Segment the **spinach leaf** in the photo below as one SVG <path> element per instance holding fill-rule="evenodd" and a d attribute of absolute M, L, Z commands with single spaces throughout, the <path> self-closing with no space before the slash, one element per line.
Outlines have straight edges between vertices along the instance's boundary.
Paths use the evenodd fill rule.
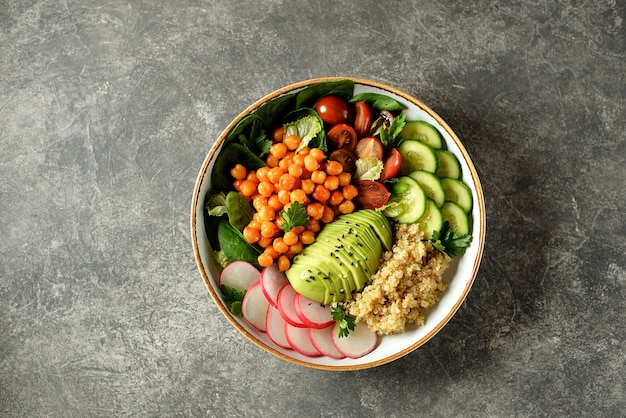
<path fill-rule="evenodd" d="M 230 143 L 238 140 L 239 136 L 244 133 L 250 131 L 252 126 L 255 122 L 263 125 L 263 120 L 258 116 L 254 114 L 250 114 L 241 119 L 229 133 L 226 138 L 225 142 Z"/>
<path fill-rule="evenodd" d="M 231 262 L 238 260 L 245 260 L 260 268 L 257 258 L 261 253 L 257 248 L 251 245 L 246 241 L 241 232 L 224 219 L 218 224 L 218 232 L 217 234 L 221 249 L 225 257 Z"/>
<path fill-rule="evenodd" d="M 263 124 L 266 130 L 272 129 L 279 125 L 283 115 L 294 109 L 295 105 L 296 93 L 293 93 L 278 97 L 266 103 L 256 110 L 253 114 L 263 121 Z"/>
<path fill-rule="evenodd" d="M 240 231 L 243 231 L 244 228 L 252 219 L 254 212 L 253 208 L 249 202 L 241 195 L 235 191 L 231 191 L 226 196 L 225 204 L 230 224 Z"/>
<path fill-rule="evenodd" d="M 264 161 L 247 148 L 239 143 L 232 143 L 225 146 L 220 152 L 215 162 L 213 169 L 211 178 L 213 190 L 227 190 L 232 189 L 230 173 L 229 175 L 230 170 L 235 164 L 240 163 L 250 170 L 257 169 L 266 165 Z"/>
<path fill-rule="evenodd" d="M 204 215 L 205 231 L 210 245 L 213 250 L 220 251 L 220 246 L 219 241 L 217 235 L 217 231 L 219 223 L 223 218 L 221 217 L 210 215 L 206 209 Z"/>
<path fill-rule="evenodd" d="M 264 127 L 264 121 L 254 113 L 243 118 L 239 122 L 227 136 L 225 142 L 227 144 L 234 143 L 238 143 L 249 149 L 253 154 L 262 157 L 267 154 L 271 146 L 272 142 L 267 136 Z"/>
<path fill-rule="evenodd" d="M 355 103 L 361 101 L 365 102 L 374 109 L 378 110 L 399 111 L 404 109 L 406 107 L 404 105 L 393 98 L 389 96 L 381 94 L 375 93 L 366 93 L 355 94 L 348 102 Z"/>
<path fill-rule="evenodd" d="M 334 95 L 342 98 L 348 100 L 352 97 L 354 90 L 354 82 L 351 80 L 337 80 L 335 81 L 320 82 L 307 87 L 297 93 L 295 107 L 297 109 L 308 107 L 313 107 L 319 98 L 328 95 Z"/>

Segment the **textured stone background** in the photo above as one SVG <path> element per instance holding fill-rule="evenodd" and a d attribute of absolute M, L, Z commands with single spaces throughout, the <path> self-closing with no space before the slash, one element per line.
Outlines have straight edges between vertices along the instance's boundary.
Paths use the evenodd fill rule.
<path fill-rule="evenodd" d="M 272 416 L 343 417 L 469 416 L 619 416 L 626 412 L 626 227 L 625 223 L 626 121 L 626 7 L 624 1 L 385 1 L 128 1 L 116 0 L 18 1 L 0 0 L 0 391 L 0 416 Z M 434 339 L 408 356 L 370 371 L 332 373 L 300 368 L 266 354 L 228 325 L 206 292 L 192 256 L 188 216 L 195 177 L 212 142 L 239 111 L 272 90 L 303 79 L 334 75 L 370 78 L 406 90 L 433 108 L 453 127 L 474 159 L 485 191 L 488 227 L 484 259 L 473 289 L 455 317 Z"/>

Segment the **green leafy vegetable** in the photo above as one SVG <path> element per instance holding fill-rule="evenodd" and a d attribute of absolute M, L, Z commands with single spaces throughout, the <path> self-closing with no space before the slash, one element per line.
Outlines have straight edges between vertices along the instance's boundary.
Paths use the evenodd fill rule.
<path fill-rule="evenodd" d="M 380 139 L 384 146 L 388 148 L 393 147 L 397 148 L 400 144 L 402 142 L 402 138 L 399 136 L 403 129 L 406 124 L 406 114 L 400 114 L 393 120 L 389 127 L 382 127 L 380 131 Z"/>
<path fill-rule="evenodd" d="M 405 191 L 408 190 L 410 186 L 405 182 L 397 179 L 392 179 L 392 181 L 385 182 L 393 184 L 393 187 L 389 187 L 388 189 L 392 193 L 387 203 L 381 207 L 376 209 L 383 212 L 386 216 L 392 218 L 397 216 L 401 214 L 405 209 L 402 198 Z"/>
<path fill-rule="evenodd" d="M 247 242 L 240 231 L 230 224 L 227 220 L 223 219 L 218 225 L 217 235 L 220 247 L 224 255 L 228 261 L 244 260 L 249 262 L 258 267 L 260 267 L 258 263 L 258 257 L 261 253 L 259 249 Z"/>
<path fill-rule="evenodd" d="M 393 98 L 389 96 L 381 94 L 364 92 L 359 94 L 354 95 L 350 100 L 351 103 L 355 103 L 361 101 L 365 101 L 371 108 L 378 110 L 387 110 L 392 112 L 397 111 L 402 111 L 405 107 L 404 105 Z"/>
<path fill-rule="evenodd" d="M 226 202 L 226 196 L 223 192 L 211 193 L 205 204 L 205 209 L 209 215 L 214 216 L 221 216 L 227 213 Z"/>
<path fill-rule="evenodd" d="M 241 316 L 242 312 L 242 303 L 246 293 L 246 291 L 241 292 L 229 286 L 225 285 L 220 286 L 225 302 L 230 305 L 229 308 L 230 312 L 234 315 Z"/>
<path fill-rule="evenodd" d="M 227 210 L 228 217 L 230 224 L 240 231 L 243 231 L 246 225 L 251 221 L 254 214 L 254 209 L 250 203 L 241 195 L 235 191 L 231 191 L 226 196 L 225 202 Z"/>
<path fill-rule="evenodd" d="M 314 138 L 323 130 L 323 126 L 319 119 L 320 118 L 310 114 L 305 116 L 304 116 L 299 119 L 284 125 L 284 137 L 295 135 L 299 137 L 301 141 L 298 149 L 309 146 L 310 141 Z"/>
<path fill-rule="evenodd" d="M 251 134 L 249 138 L 242 134 L 238 137 L 241 144 L 260 157 L 264 157 L 268 154 L 272 144 L 272 142 L 266 135 L 264 130 L 260 131 L 262 132 L 255 134 Z"/>
<path fill-rule="evenodd" d="M 250 114 L 242 118 L 228 134 L 225 139 L 226 143 L 230 143 L 236 140 L 241 134 L 250 130 L 252 125 L 256 122 L 262 123 L 263 122 L 261 118 L 254 114 Z"/>
<path fill-rule="evenodd" d="M 355 322 L 356 318 L 346 313 L 345 309 L 341 306 L 334 302 L 331 306 L 331 313 L 332 317 L 335 322 L 339 323 L 339 328 L 338 335 L 340 338 L 348 336 L 349 332 L 354 330 L 356 326 Z"/>
<path fill-rule="evenodd" d="M 356 167 L 356 171 L 353 177 L 354 180 L 378 180 L 381 174 L 384 167 L 383 161 L 375 157 L 366 157 L 357 159 L 355 163 Z"/>
<path fill-rule="evenodd" d="M 284 209 L 280 212 L 280 216 L 283 218 L 284 222 L 281 227 L 285 232 L 289 232 L 293 227 L 300 226 L 307 226 L 309 222 L 306 210 L 298 201 L 294 201 L 286 210 Z"/>
<path fill-rule="evenodd" d="M 230 170 L 235 164 L 240 163 L 250 170 L 255 170 L 266 165 L 264 161 L 247 148 L 239 143 L 234 142 L 227 145 L 222 149 L 215 162 L 211 175 L 211 181 L 214 190 L 232 190 L 232 178 L 230 175 Z"/>
<path fill-rule="evenodd" d="M 237 143 L 245 147 L 253 154 L 260 157 L 266 156 L 272 144 L 272 140 L 266 135 L 265 121 L 255 113 L 253 113 L 241 119 L 233 129 L 228 134 L 225 141 L 226 144 Z"/>
<path fill-rule="evenodd" d="M 435 248 L 451 257 L 459 255 L 469 246 L 472 240 L 472 235 L 466 235 L 459 237 L 458 238 L 454 232 L 450 230 L 450 226 L 448 221 L 445 221 L 440 231 L 434 231 L 433 236 L 431 240 Z"/>
<path fill-rule="evenodd" d="M 274 127 L 279 125 L 283 117 L 295 108 L 296 93 L 292 93 L 286 95 L 280 96 L 266 103 L 256 110 L 253 114 L 261 120 L 266 130 L 270 130 Z"/>

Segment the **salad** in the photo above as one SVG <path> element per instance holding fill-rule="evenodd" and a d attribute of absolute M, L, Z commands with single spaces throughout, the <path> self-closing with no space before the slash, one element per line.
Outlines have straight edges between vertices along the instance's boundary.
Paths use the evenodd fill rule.
<path fill-rule="evenodd" d="M 431 250 L 446 258 L 460 256 L 471 241 L 472 192 L 462 179 L 461 165 L 455 155 L 447 150 L 445 142 L 437 129 L 425 121 L 406 119 L 405 105 L 390 96 L 371 92 L 355 94 L 352 79 L 321 82 L 271 100 L 240 120 L 227 135 L 211 174 L 212 187 L 205 199 L 205 226 L 214 257 L 223 268 L 219 282 L 223 297 L 234 315 L 240 315 L 259 331 L 265 332 L 276 345 L 309 356 L 360 357 L 376 349 L 381 334 L 349 313 L 350 303 L 369 285 L 383 263 L 392 256 L 400 226 L 415 225 L 420 240 L 427 242 Z"/>

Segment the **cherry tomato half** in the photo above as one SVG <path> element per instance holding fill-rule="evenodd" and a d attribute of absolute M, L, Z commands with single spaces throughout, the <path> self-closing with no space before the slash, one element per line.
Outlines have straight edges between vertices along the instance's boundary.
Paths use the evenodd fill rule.
<path fill-rule="evenodd" d="M 353 183 L 358 191 L 358 195 L 354 199 L 355 203 L 361 208 L 366 209 L 374 209 L 379 208 L 388 202 L 391 194 L 381 182 L 369 180 L 358 180 Z"/>
<path fill-rule="evenodd" d="M 369 135 L 373 119 L 372 111 L 364 101 L 360 101 L 355 104 L 355 114 L 354 127 L 359 139 Z"/>
<path fill-rule="evenodd" d="M 336 96 L 324 96 L 317 101 L 315 108 L 316 111 L 324 122 L 330 125 L 333 125 L 350 122 L 352 118 L 352 109 L 348 102 L 341 98 Z"/>
<path fill-rule="evenodd" d="M 360 158 L 364 158 L 375 157 L 382 161 L 384 152 L 384 147 L 382 143 L 379 139 L 375 137 L 369 136 L 358 141 L 356 145 L 356 155 Z"/>
<path fill-rule="evenodd" d="M 380 181 L 388 180 L 396 176 L 399 172 L 402 162 L 402 158 L 400 152 L 396 148 L 392 148 L 384 162 L 383 169 L 380 177 Z"/>
<path fill-rule="evenodd" d="M 334 126 L 330 129 L 326 135 L 328 142 L 332 149 L 345 149 L 353 153 L 357 142 L 357 135 L 353 127 L 345 123 L 341 123 Z"/>
<path fill-rule="evenodd" d="M 353 175 L 356 170 L 356 161 L 357 157 L 351 152 L 345 149 L 338 149 L 330 154 L 329 159 L 341 163 L 343 168 L 343 172 L 347 172 Z"/>

